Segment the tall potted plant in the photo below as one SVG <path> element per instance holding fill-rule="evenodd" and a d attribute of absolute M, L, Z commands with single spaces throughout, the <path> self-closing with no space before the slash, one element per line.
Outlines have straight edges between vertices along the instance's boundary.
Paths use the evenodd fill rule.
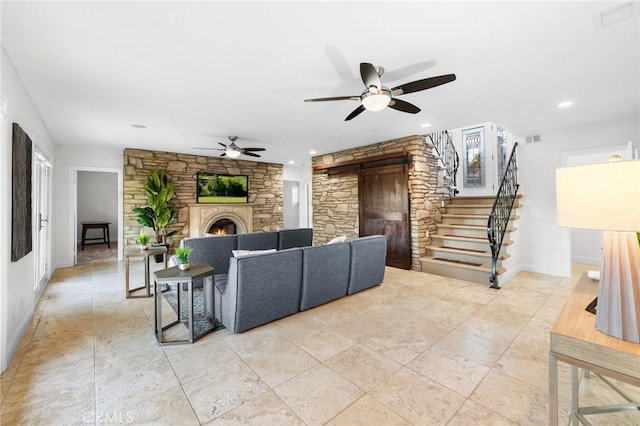
<path fill-rule="evenodd" d="M 168 226 L 176 219 L 176 208 L 170 201 L 173 197 L 175 193 L 175 188 L 171 178 L 166 173 L 164 170 L 150 171 L 144 184 L 145 192 L 147 196 L 147 206 L 143 207 L 134 208 L 133 211 L 137 216 L 137 221 L 142 225 L 152 228 L 154 231 L 156 239 L 155 243 L 159 245 L 164 245 L 168 247 L 167 237 L 174 235 L 178 231 L 168 231 Z M 155 259 L 161 261 L 162 261 L 162 254 Z"/>

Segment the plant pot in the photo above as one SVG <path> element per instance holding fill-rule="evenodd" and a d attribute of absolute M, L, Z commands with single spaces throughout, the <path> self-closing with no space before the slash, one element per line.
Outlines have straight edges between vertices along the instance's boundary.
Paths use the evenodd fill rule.
<path fill-rule="evenodd" d="M 148 250 L 149 246 L 148 244 L 146 245 L 142 245 L 141 248 L 142 251 L 147 250 Z"/>
<path fill-rule="evenodd" d="M 179 269 L 182 270 L 188 270 L 190 266 L 190 263 L 182 263 L 178 265 Z"/>

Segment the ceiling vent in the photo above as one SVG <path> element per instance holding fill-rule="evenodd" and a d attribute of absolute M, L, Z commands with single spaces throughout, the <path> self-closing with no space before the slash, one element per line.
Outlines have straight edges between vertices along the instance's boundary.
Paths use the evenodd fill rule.
<path fill-rule="evenodd" d="M 525 138 L 526 143 L 536 143 L 541 142 L 541 135 L 539 134 L 536 134 L 532 135 L 526 136 L 526 140 Z"/>
<path fill-rule="evenodd" d="M 627 1 L 616 5 L 600 12 L 600 20 L 602 27 L 606 27 L 612 25 L 629 18 L 633 17 L 633 2 Z"/>

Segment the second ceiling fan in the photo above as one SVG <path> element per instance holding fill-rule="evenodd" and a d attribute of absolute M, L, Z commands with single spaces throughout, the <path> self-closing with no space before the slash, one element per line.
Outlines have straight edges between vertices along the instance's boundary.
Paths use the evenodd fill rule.
<path fill-rule="evenodd" d="M 226 145 L 220 142 L 218 142 L 223 148 L 214 148 L 194 147 L 194 149 L 213 150 L 223 151 L 221 157 L 227 156 L 231 158 L 236 158 L 241 155 L 245 155 L 255 157 L 260 157 L 260 155 L 255 153 L 257 151 L 265 151 L 265 148 L 241 148 L 235 144 L 236 139 L 237 141 L 237 136 L 230 136 L 228 137 L 232 144 Z"/>
<path fill-rule="evenodd" d="M 421 91 L 454 81 L 456 78 L 455 74 L 449 74 L 413 81 L 390 89 L 382 84 L 380 78 L 384 72 L 384 67 L 376 67 L 370 63 L 360 63 L 360 72 L 365 88 L 361 95 L 331 97 L 323 98 L 305 99 L 305 102 L 317 102 L 347 100 L 355 100 L 362 103 L 344 119 L 348 121 L 357 116 L 365 110 L 374 111 L 380 111 L 387 107 L 413 114 L 420 112 L 420 108 L 410 103 L 396 98 L 401 95 Z"/>

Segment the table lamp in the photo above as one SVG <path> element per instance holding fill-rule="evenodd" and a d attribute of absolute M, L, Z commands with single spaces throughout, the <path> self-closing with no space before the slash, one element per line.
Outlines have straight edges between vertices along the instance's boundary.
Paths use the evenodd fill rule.
<path fill-rule="evenodd" d="M 640 343 L 640 246 L 636 232 L 640 232 L 640 160 L 613 160 L 608 162 L 560 168 L 556 170 L 556 185 L 558 225 L 565 227 L 604 230 L 602 255 L 596 314 L 596 328 L 609 335 L 624 340 Z"/>

